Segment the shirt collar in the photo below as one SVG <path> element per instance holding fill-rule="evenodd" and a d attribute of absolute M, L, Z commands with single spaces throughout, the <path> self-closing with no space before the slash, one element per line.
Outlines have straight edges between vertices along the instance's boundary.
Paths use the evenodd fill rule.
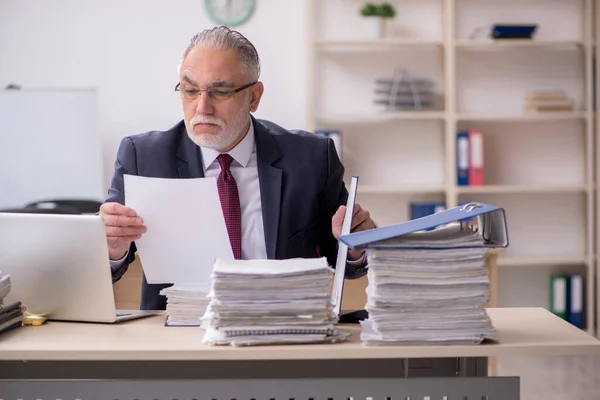
<path fill-rule="evenodd" d="M 246 167 L 253 152 L 255 143 L 253 122 L 250 120 L 250 126 L 243 140 L 232 149 L 228 153 L 234 160 L 244 167 Z M 207 170 L 220 154 L 219 152 L 213 149 L 202 147 L 200 147 L 205 171 Z"/>

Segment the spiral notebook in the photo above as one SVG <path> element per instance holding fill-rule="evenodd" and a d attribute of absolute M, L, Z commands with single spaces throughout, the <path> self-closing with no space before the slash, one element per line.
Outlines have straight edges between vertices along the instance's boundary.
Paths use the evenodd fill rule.
<path fill-rule="evenodd" d="M 298 343 L 330 343 L 345 339 L 347 335 L 338 331 L 335 327 L 337 319 L 332 307 L 330 290 L 334 270 L 328 265 L 326 257 L 311 259 L 257 260 L 216 260 L 213 268 L 211 289 L 209 293 L 210 302 L 206 313 L 202 320 L 202 327 L 206 330 L 202 342 L 211 345 L 226 345 L 241 346 Z"/>

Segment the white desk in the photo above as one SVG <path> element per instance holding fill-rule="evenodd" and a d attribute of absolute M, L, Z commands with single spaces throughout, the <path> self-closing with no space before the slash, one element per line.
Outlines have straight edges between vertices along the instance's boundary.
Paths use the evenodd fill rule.
<path fill-rule="evenodd" d="M 457 376 L 465 361 L 480 358 L 516 355 L 600 355 L 600 341 L 541 308 L 488 309 L 489 315 L 500 336 L 500 343 L 474 346 L 406 346 L 366 347 L 359 340 L 360 327 L 356 325 L 341 327 L 353 333 L 350 340 L 341 344 L 244 347 L 212 347 L 201 344 L 202 329 L 194 327 L 164 327 L 164 316 L 158 316 L 116 324 L 105 324 L 50 322 L 40 327 L 23 327 L 0 336 L 0 379 L 127 379 L 131 380 L 148 379 L 199 379 L 209 381 L 228 379 L 240 380 L 251 379 L 345 379 L 357 384 L 362 379 L 385 379 L 406 377 L 406 361 L 418 369 L 433 359 L 444 359 L 456 366 Z M 479 374 L 462 371 L 462 375 L 474 376 Z M 427 372 L 411 374 L 415 376 L 428 376 Z M 488 382 L 494 378 L 482 378 Z M 394 379 L 395 385 L 402 379 Z M 5 381 L 1 385 L 11 384 Z"/>

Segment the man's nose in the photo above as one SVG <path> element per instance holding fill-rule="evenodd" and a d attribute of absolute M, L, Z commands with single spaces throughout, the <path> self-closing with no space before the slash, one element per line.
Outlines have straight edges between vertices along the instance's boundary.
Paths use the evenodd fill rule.
<path fill-rule="evenodd" d="M 198 101 L 196 109 L 196 113 L 199 114 L 207 114 L 209 115 L 213 113 L 213 105 L 209 95 L 207 92 L 202 92 L 198 97 Z"/>

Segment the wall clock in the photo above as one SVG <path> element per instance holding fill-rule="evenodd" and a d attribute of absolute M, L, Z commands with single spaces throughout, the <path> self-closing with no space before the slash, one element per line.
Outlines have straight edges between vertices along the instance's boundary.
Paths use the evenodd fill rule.
<path fill-rule="evenodd" d="M 249 19 L 253 13 L 256 5 L 256 0 L 204 0 L 206 10 L 211 20 L 217 24 L 231 27 L 241 25 Z"/>

